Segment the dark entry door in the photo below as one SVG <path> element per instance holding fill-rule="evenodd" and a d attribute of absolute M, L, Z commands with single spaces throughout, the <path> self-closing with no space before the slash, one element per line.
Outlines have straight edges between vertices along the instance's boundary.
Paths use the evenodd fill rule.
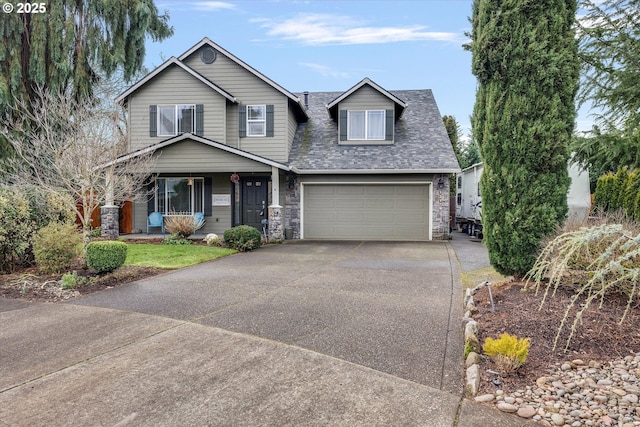
<path fill-rule="evenodd" d="M 242 183 L 242 210 L 243 214 L 242 219 L 242 224 L 252 226 L 262 231 L 262 220 L 268 217 L 268 187 L 266 178 L 245 178 Z"/>

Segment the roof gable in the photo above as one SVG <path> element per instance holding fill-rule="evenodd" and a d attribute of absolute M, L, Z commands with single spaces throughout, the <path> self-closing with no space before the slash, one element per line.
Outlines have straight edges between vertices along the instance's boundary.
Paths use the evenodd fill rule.
<path fill-rule="evenodd" d="M 182 141 L 189 140 L 195 141 L 203 144 L 235 155 L 286 171 L 291 170 L 288 166 L 282 163 L 242 150 L 232 147 L 222 143 L 189 133 L 184 133 L 159 142 L 139 150 L 134 151 L 122 156 L 117 159 L 102 166 L 104 167 L 119 163 L 159 149 L 167 147 Z"/>
<path fill-rule="evenodd" d="M 224 97 L 231 102 L 235 103 L 236 101 L 235 97 L 180 61 L 175 57 L 171 57 L 161 65 L 148 74 L 116 98 L 116 102 L 123 102 L 126 98 L 146 84 L 155 77 L 163 72 L 171 66 L 176 66 L 178 67 L 194 78 L 200 81 Z"/>
<path fill-rule="evenodd" d="M 337 118 L 337 111 L 339 103 L 343 101 L 358 91 L 364 86 L 369 86 L 395 103 L 395 114 L 396 120 L 399 119 L 407 106 L 406 103 L 395 95 L 383 88 L 368 78 L 365 78 L 346 91 L 341 94 L 326 105 L 327 110 L 328 109 L 331 116 L 334 120 Z"/>
<path fill-rule="evenodd" d="M 208 46 L 219 52 L 238 65 L 262 81 L 287 97 L 290 105 L 295 106 L 296 111 L 296 115 L 300 117 L 304 120 L 308 119 L 308 115 L 304 106 L 300 98 L 255 69 L 237 57 L 206 37 L 178 57 L 178 61 L 184 61 L 204 46 Z"/>

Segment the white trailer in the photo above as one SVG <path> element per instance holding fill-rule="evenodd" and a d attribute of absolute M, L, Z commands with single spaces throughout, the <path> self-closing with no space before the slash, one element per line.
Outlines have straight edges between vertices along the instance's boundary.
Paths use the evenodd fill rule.
<path fill-rule="evenodd" d="M 458 230 L 479 238 L 483 238 L 482 225 L 482 199 L 480 193 L 480 180 L 483 170 L 483 163 L 478 163 L 462 170 L 456 177 L 456 205 L 455 224 Z M 567 195 L 568 209 L 568 220 L 579 222 L 586 220 L 591 208 L 590 186 L 588 172 L 577 165 L 569 163 L 568 170 L 571 183 Z"/>

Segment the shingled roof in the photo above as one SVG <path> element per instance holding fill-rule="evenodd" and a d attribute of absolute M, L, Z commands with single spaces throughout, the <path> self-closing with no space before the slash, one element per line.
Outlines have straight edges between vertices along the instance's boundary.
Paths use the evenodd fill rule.
<path fill-rule="evenodd" d="M 452 173 L 460 171 L 458 163 L 431 90 L 388 91 L 408 104 L 401 118 L 395 122 L 394 145 L 338 145 L 338 127 L 336 122 L 331 118 L 326 106 L 343 93 L 339 92 L 310 92 L 308 98 L 308 121 L 298 125 L 289 158 L 289 166 L 298 173 L 339 173 L 347 171 L 389 173 L 397 172 L 408 173 Z"/>

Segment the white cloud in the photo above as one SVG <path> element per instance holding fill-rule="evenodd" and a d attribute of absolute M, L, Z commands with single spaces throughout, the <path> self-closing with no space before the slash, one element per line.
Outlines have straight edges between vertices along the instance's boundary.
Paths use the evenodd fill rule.
<path fill-rule="evenodd" d="M 310 69 L 325 77 L 330 77 L 335 78 L 346 79 L 350 78 L 349 73 L 337 70 L 331 67 L 324 65 L 319 64 L 302 62 L 298 64 Z"/>
<path fill-rule="evenodd" d="M 194 9 L 198 10 L 207 11 L 216 11 L 225 9 L 230 10 L 236 10 L 236 5 L 227 2 L 217 1 L 197 1 L 190 3 Z"/>
<path fill-rule="evenodd" d="M 364 26 L 348 17 L 325 14 L 307 14 L 279 21 L 271 19 L 265 19 L 253 20 L 252 22 L 259 23 L 261 27 L 266 28 L 268 36 L 280 37 L 286 40 L 294 40 L 306 45 L 338 45 L 361 44 L 377 44 L 410 41 L 434 41 L 457 42 L 461 41 L 461 34 L 449 32 L 437 32 L 425 31 L 426 27 L 421 25 L 417 25 L 402 27 L 380 27 Z"/>

